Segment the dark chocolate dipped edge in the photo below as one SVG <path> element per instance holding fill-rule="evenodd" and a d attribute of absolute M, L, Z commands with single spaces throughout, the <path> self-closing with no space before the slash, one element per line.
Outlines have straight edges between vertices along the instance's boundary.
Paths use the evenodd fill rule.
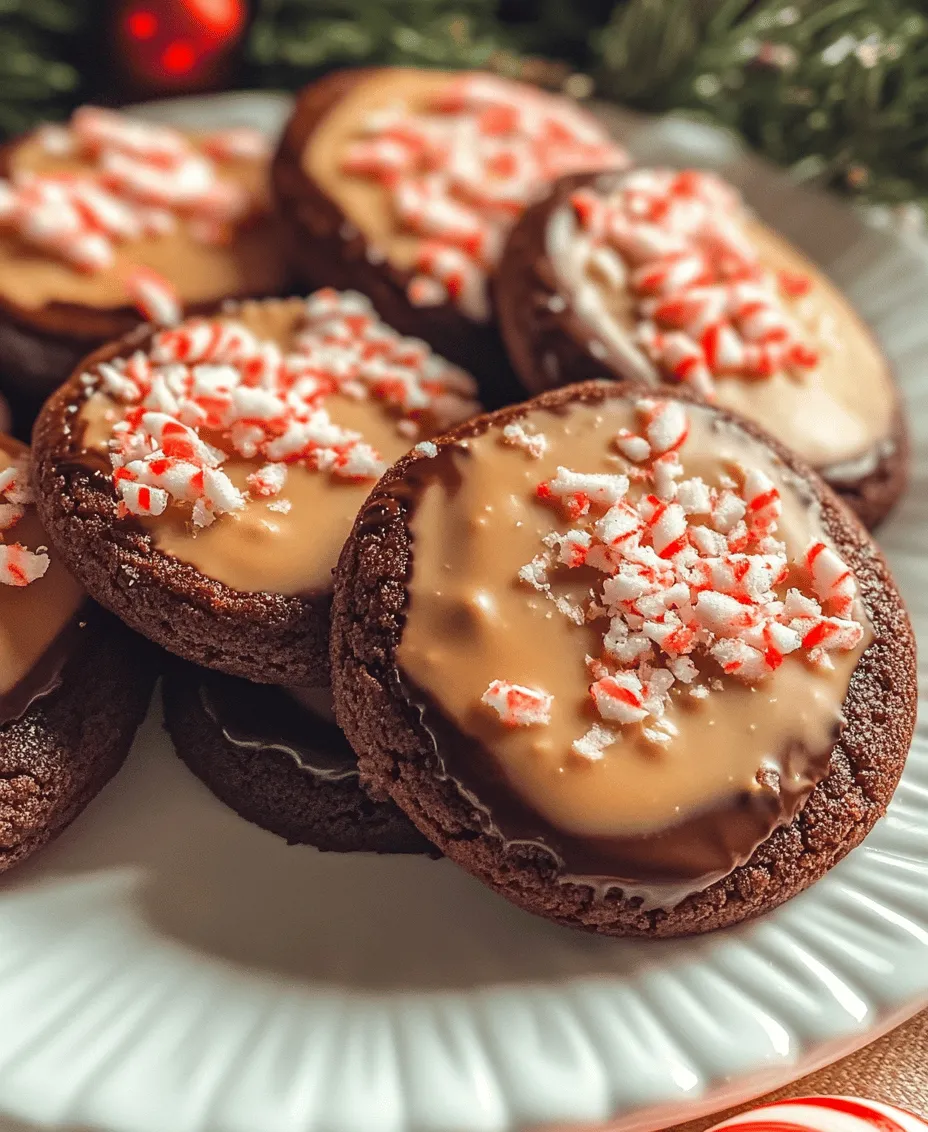
<path fill-rule="evenodd" d="M 89 602 L 82 608 L 78 636 L 55 684 L 34 697 L 18 718 L 0 724 L 0 873 L 15 866 L 60 834 L 79 814 L 120 768 L 149 706 L 158 666 L 158 651 L 103 610 Z"/>
<path fill-rule="evenodd" d="M 87 354 L 139 327 L 145 320 L 129 302 L 117 307 L 101 308 L 69 302 L 52 302 L 35 310 L 19 306 L 6 296 L 0 295 L 0 388 L 13 394 L 22 406 L 20 415 L 35 414 L 46 397 L 61 384 Z M 185 307 L 185 317 L 209 313 L 225 298 L 237 299 L 274 297 L 244 292 Z M 0 147 L 0 178 L 8 176 L 13 152 L 29 135 L 24 135 Z"/>
<path fill-rule="evenodd" d="M 592 336 L 589 325 L 577 315 L 558 283 L 556 273 L 546 253 L 546 236 L 551 215 L 566 205 L 574 189 L 589 186 L 606 193 L 621 179 L 622 174 L 605 172 L 574 175 L 560 179 L 549 196 L 528 208 L 510 233 L 498 269 L 495 296 L 497 319 L 509 357 L 524 387 L 533 395 L 572 382 L 588 380 L 638 380 L 640 375 L 624 373 L 607 359 L 597 358 L 588 347 Z M 875 528 L 890 512 L 907 486 L 909 462 L 909 442 L 902 400 L 889 363 L 883 358 L 896 394 L 891 433 L 875 447 L 871 457 L 814 469 L 853 509 L 869 529 Z M 873 338 L 872 331 L 844 297 L 859 322 Z M 668 385 L 655 386 L 662 396 Z"/>
<path fill-rule="evenodd" d="M 326 851 L 439 855 L 393 802 L 374 802 L 360 786 L 356 757 L 336 725 L 319 719 L 292 701 L 282 689 L 250 685 L 238 679 L 205 671 L 183 661 L 169 661 L 163 683 L 165 725 L 180 759 L 218 798 L 245 819 L 285 839 L 289 844 L 309 844 Z M 290 715 L 278 736 L 270 718 L 247 719 L 258 702 L 264 708 L 273 706 Z M 308 729 L 301 738 L 299 727 Z"/>
<path fill-rule="evenodd" d="M 324 193 L 302 170 L 303 154 L 315 130 L 334 107 L 360 83 L 371 77 L 379 68 L 334 71 L 301 91 L 272 163 L 272 183 L 287 232 L 292 267 L 302 283 L 312 289 L 328 286 L 341 290 L 357 290 L 367 295 L 384 321 L 400 333 L 424 339 L 437 353 L 472 373 L 479 383 L 482 402 L 494 408 L 520 398 L 521 392 L 494 322 L 481 323 L 468 318 L 450 300 L 435 307 L 416 307 L 407 300 L 406 289 L 413 273 L 384 262 L 372 262 L 364 234 L 348 219 L 336 201 Z"/>
<path fill-rule="evenodd" d="M 0 695 L 0 727 L 20 719 L 39 700 L 57 691 L 62 685 L 64 671 L 80 645 L 93 604 L 85 600 L 81 606 L 53 639 L 38 659 L 10 690 Z"/>
<path fill-rule="evenodd" d="M 583 835 L 559 827 L 508 785 L 498 757 L 479 739 L 463 732 L 447 715 L 434 695 L 400 670 L 398 691 L 417 708 L 419 720 L 432 739 L 434 774 L 453 780 L 459 791 L 481 814 L 481 828 L 501 842 L 531 844 L 547 851 L 560 878 L 603 888 L 622 887 L 627 897 L 640 897 L 643 909 L 671 906 L 693 891 L 702 889 L 746 862 L 779 825 L 786 825 L 796 817 L 814 786 L 828 774 L 831 754 L 843 726 L 836 719 L 825 741 L 811 748 L 790 734 L 774 755 L 779 787 L 730 793 L 668 827 L 647 834 Z M 428 459 L 415 462 L 370 516 L 375 531 L 384 523 L 381 509 L 403 507 L 405 525 L 414 524 L 423 495 L 433 484 L 441 484 L 448 507 L 468 474 L 470 452 L 462 447 L 444 446 Z M 803 507 L 817 507 L 808 487 L 784 469 L 783 475 Z M 541 433 L 558 429 L 560 414 L 549 413 L 547 425 L 534 416 Z M 413 572 L 418 548 L 414 536 L 411 549 Z"/>
<path fill-rule="evenodd" d="M 876 634 L 853 673 L 844 707 L 847 725 L 831 753 L 828 774 L 812 791 L 796 818 L 762 843 L 747 863 L 668 910 L 642 908 L 640 898 L 572 883 L 559 876 L 548 849 L 523 843 L 504 844 L 485 830 L 481 814 L 437 768 L 432 736 L 422 723 L 419 709 L 406 695 L 395 658 L 403 628 L 412 551 L 406 504 L 393 493 L 418 455 L 411 453 L 385 474 L 360 513 L 337 566 L 332 633 L 333 689 L 338 720 L 359 756 L 362 781 L 378 797 L 392 797 L 445 855 L 518 905 L 564 924 L 612 935 L 677 936 L 728 926 L 777 906 L 818 879 L 862 839 L 885 810 L 903 768 L 914 725 L 917 697 L 914 639 L 905 609 L 882 555 L 855 518 L 805 464 L 752 423 L 715 408 L 718 418 L 736 422 L 747 434 L 765 443 L 790 471 L 808 484 L 820 506 L 823 525 L 856 575 Z M 439 449 L 517 418 L 531 409 L 654 393 L 626 383 L 593 382 L 548 392 L 530 402 L 478 418 L 435 441 Z M 695 402 L 687 391 L 668 389 L 661 396 Z"/>
<path fill-rule="evenodd" d="M 33 439 L 33 474 L 39 515 L 57 552 L 90 595 L 133 628 L 170 651 L 202 665 L 261 683 L 325 686 L 328 682 L 328 628 L 331 592 L 318 591 L 298 596 L 240 592 L 199 572 L 197 568 L 157 550 L 150 535 L 132 519 L 118 520 L 115 514 L 117 498 L 105 463 L 94 469 L 91 458 L 81 455 L 80 439 L 74 428 L 79 408 L 92 390 L 81 382 L 81 375 L 103 362 L 145 348 L 157 329 L 147 325 L 100 349 L 83 361 L 67 382 L 46 403 L 36 423 Z"/>

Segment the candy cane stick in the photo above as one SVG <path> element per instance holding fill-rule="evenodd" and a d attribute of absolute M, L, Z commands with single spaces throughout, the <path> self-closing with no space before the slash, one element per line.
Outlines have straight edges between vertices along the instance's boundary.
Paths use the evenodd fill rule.
<path fill-rule="evenodd" d="M 876 1132 L 925 1132 L 928 1123 L 911 1112 L 886 1103 L 843 1096 L 820 1096 L 786 1100 L 767 1105 L 739 1115 L 714 1126 L 711 1132 L 776 1132 Z"/>

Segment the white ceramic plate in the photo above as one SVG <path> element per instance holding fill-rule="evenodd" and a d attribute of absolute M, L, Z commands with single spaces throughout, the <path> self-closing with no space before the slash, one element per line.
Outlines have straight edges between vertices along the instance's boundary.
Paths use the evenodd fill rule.
<path fill-rule="evenodd" d="M 606 940 L 562 929 L 519 912 L 445 861 L 327 855 L 286 845 L 233 816 L 174 757 L 154 711 L 123 773 L 59 842 L 0 885 L 0 1132 L 21 1132 L 35 1124 L 121 1132 L 511 1132 L 537 1126 L 611 1122 L 616 1129 L 650 1129 L 746 1099 L 863 1044 L 928 1001 L 928 734 L 922 721 L 904 778 L 888 815 L 868 841 L 815 887 L 766 918 L 708 938 L 651 944 Z M 909 496 L 881 534 L 923 641 L 928 632 L 928 257 L 922 247 L 867 227 L 844 206 L 791 187 L 718 135 L 672 122 L 630 125 L 634 149 L 645 158 L 716 163 L 742 184 L 757 208 L 829 269 L 877 328 L 906 389 L 915 440 L 915 476 Z M 205 104 L 212 124 L 228 119 L 274 121 L 281 102 L 235 98 Z M 184 110 L 203 121 L 200 100 Z"/>

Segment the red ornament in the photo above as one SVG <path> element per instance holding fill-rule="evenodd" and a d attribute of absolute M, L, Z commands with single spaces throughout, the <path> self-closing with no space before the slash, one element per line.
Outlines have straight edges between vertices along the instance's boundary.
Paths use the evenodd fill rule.
<path fill-rule="evenodd" d="M 117 10 L 114 34 L 117 50 L 116 63 L 134 94 L 178 93 L 218 86 L 230 64 L 232 53 L 240 38 L 246 22 L 246 0 L 126 0 Z"/>

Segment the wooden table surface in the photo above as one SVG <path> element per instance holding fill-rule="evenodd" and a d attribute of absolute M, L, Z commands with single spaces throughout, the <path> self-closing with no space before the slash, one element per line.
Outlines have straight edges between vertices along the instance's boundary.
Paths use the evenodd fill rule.
<path fill-rule="evenodd" d="M 766 1102 L 803 1096 L 833 1094 L 857 1096 L 898 1105 L 928 1118 L 928 1009 L 905 1024 L 856 1053 L 763 1098 L 715 1116 L 677 1126 L 674 1132 L 700 1132 L 728 1117 Z"/>

